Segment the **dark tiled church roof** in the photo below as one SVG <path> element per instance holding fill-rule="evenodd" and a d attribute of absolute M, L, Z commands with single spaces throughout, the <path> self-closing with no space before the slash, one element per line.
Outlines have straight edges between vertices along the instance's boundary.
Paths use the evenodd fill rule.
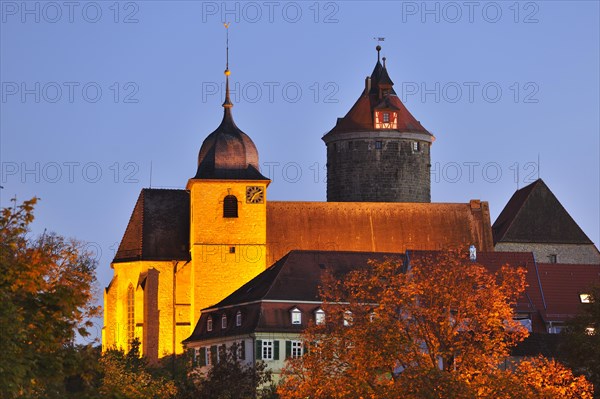
<path fill-rule="evenodd" d="M 190 208 L 188 191 L 183 190 L 143 189 L 139 196 L 113 262 L 122 262 L 138 260 L 189 260 L 189 229 L 190 217 L 189 212 Z"/>
<path fill-rule="evenodd" d="M 493 227 L 494 243 L 505 242 L 550 243 L 579 244 L 591 244 L 592 242 L 581 229 L 542 180 L 538 179 L 531 184 L 515 192 L 494 223 Z"/>

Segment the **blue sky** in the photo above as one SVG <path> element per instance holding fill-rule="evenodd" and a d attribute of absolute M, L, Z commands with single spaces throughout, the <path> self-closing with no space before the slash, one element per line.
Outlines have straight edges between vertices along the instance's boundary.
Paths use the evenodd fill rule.
<path fill-rule="evenodd" d="M 183 188 L 195 172 L 198 151 L 204 138 L 217 127 L 221 119 L 225 54 L 224 19 L 230 21 L 230 61 L 235 121 L 258 145 L 262 169 L 272 180 L 268 195 L 271 200 L 325 200 L 325 147 L 320 138 L 348 111 L 360 94 L 376 60 L 375 37 L 384 37 L 383 52 L 396 90 L 413 115 L 437 137 L 432 149 L 432 202 L 466 202 L 473 198 L 489 201 L 493 222 L 514 191 L 541 176 L 596 246 L 600 242 L 599 84 L 599 3 L 595 1 L 486 2 L 356 1 L 326 2 L 196 2 L 192 1 L 74 2 L 1 1 L 0 6 L 0 106 L 1 206 L 8 206 L 10 198 L 40 197 L 33 234 L 47 229 L 85 241 L 97 255 L 99 287 L 107 286 L 112 275 L 110 264 L 142 187 Z"/>

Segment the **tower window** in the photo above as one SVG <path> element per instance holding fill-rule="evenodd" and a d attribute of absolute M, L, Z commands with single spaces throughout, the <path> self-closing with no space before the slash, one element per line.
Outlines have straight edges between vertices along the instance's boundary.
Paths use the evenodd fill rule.
<path fill-rule="evenodd" d="M 557 255 L 555 254 L 551 254 L 550 256 L 549 254 L 549 259 L 550 263 L 555 264 L 557 263 Z"/>
<path fill-rule="evenodd" d="M 421 146 L 419 142 L 415 141 L 416 142 L 413 142 L 412 148 L 414 152 L 419 152 L 421 150 Z"/>
<path fill-rule="evenodd" d="M 231 254 L 235 254 L 236 250 L 235 246 L 231 246 L 230 248 L 229 246 L 229 253 Z"/>
<path fill-rule="evenodd" d="M 386 112 L 384 113 L 383 114 L 383 122 L 385 123 L 389 123 L 390 121 L 390 114 Z"/>
<path fill-rule="evenodd" d="M 238 216 L 238 202 L 236 197 L 232 195 L 228 195 L 224 198 L 223 205 L 223 217 L 226 218 L 237 218 Z"/>

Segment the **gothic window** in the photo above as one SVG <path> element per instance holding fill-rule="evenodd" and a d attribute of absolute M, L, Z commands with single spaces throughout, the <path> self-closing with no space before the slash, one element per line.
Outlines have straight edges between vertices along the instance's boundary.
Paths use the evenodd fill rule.
<path fill-rule="evenodd" d="M 228 195 L 224 198 L 223 205 L 223 217 L 226 218 L 237 218 L 238 216 L 238 202 L 236 197 L 232 195 Z"/>
<path fill-rule="evenodd" d="M 135 315 L 134 290 L 132 284 L 129 284 L 127 292 L 127 334 L 128 344 L 129 346 L 135 337 Z"/>

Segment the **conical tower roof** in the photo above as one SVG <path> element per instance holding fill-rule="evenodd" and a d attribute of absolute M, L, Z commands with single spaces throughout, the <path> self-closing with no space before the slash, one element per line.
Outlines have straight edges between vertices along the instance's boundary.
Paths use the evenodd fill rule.
<path fill-rule="evenodd" d="M 378 58 L 372 73 L 366 80 L 365 88 L 356 102 L 347 114 L 342 118 L 338 118 L 337 122 L 334 128 L 327 133 L 324 138 L 339 133 L 369 131 L 374 131 L 374 110 L 384 108 L 395 110 L 398 115 L 396 128 L 391 130 L 400 132 L 413 133 L 420 133 L 432 136 L 408 110 L 396 94 L 393 88 L 394 84 L 388 73 L 384 58 L 384 63 L 382 64 L 380 58 L 380 53 L 381 47 L 377 45 Z"/>

